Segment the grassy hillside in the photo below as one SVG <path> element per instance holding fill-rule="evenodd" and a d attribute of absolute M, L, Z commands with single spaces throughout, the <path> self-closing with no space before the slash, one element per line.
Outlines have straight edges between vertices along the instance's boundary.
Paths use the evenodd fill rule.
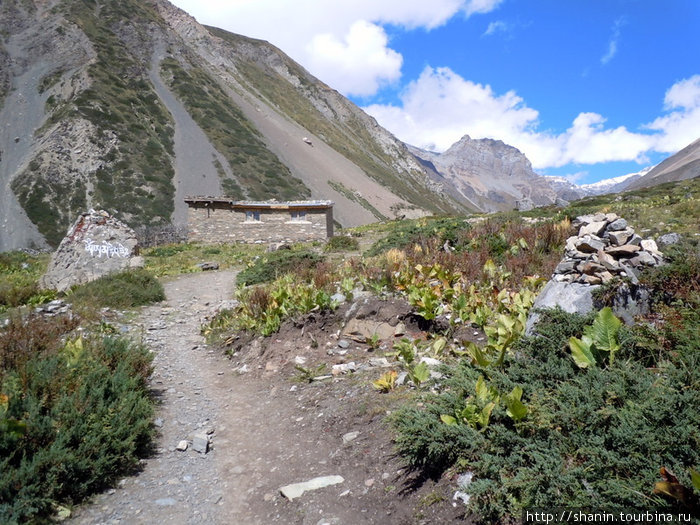
<path fill-rule="evenodd" d="M 231 44 L 238 51 L 236 55 L 238 79 L 252 91 L 260 94 L 283 113 L 318 136 L 337 151 L 360 167 L 371 177 L 408 201 L 436 213 L 451 213 L 461 210 L 457 204 L 447 198 L 441 199 L 415 182 L 415 177 L 422 177 L 421 174 L 397 173 L 392 158 L 383 150 L 367 128 L 369 120 L 361 122 L 349 106 L 336 108 L 329 104 L 326 98 L 340 96 L 328 87 L 315 80 L 297 64 L 285 57 L 269 43 L 233 34 L 215 27 L 206 27 L 210 32 Z M 277 61 L 300 83 L 296 85 L 266 63 L 268 58 L 273 61 Z M 243 48 L 254 49 L 256 53 L 246 52 Z"/>
<path fill-rule="evenodd" d="M 700 221 L 700 176 L 693 179 L 667 183 L 652 187 L 629 191 L 618 194 L 602 195 L 589 197 L 573 202 L 566 208 L 558 209 L 552 207 L 540 208 L 521 214 L 528 217 L 557 217 L 567 215 L 571 217 L 599 211 L 604 212 L 613 211 L 624 217 L 646 236 L 652 236 L 672 232 L 686 234 L 690 239 L 697 238 L 696 234 L 700 232 L 698 228 Z"/>
<path fill-rule="evenodd" d="M 128 0 L 124 2 L 108 2 L 98 8 L 94 3 L 73 1 L 62 3 L 57 7 L 69 21 L 76 24 L 87 35 L 97 54 L 95 62 L 87 70 L 93 84 L 76 97 L 66 100 L 54 96 L 46 103 L 50 117 L 39 134 L 47 132 L 55 123 L 85 119 L 97 128 L 96 140 L 103 166 L 93 174 L 86 177 L 76 173 L 71 177 L 62 177 L 52 173 L 53 166 L 37 158 L 14 180 L 13 189 L 31 219 L 52 245 L 57 245 L 76 216 L 86 208 L 88 184 L 93 187 L 92 200 L 107 209 L 114 209 L 133 226 L 163 224 L 168 222 L 173 209 L 174 190 L 172 160 L 173 148 L 171 116 L 160 102 L 147 78 L 148 57 L 140 56 L 134 51 L 140 47 L 147 49 L 148 23 L 160 24 L 156 13 L 142 3 Z M 63 80 L 61 75 L 53 74 L 42 82 L 43 89 Z M 110 144 L 110 136 L 116 136 L 117 144 Z M 125 19 L 135 21 L 124 26 Z"/>
<path fill-rule="evenodd" d="M 219 85 L 201 68 L 188 63 L 186 68 L 173 58 L 162 61 L 161 70 L 164 78 L 183 103 L 192 117 L 199 125 L 217 149 L 228 160 L 236 179 L 222 177 L 222 184 L 226 195 L 236 199 L 265 200 L 275 198 L 279 200 L 292 200 L 307 198 L 311 193 L 298 178 L 293 177 L 289 170 L 266 146 L 261 135 L 254 126 L 231 101 Z"/>

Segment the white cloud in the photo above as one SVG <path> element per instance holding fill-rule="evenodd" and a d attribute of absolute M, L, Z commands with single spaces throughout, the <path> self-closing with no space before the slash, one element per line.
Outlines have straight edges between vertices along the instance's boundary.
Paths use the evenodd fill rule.
<path fill-rule="evenodd" d="M 315 35 L 307 47 L 310 61 L 308 65 L 309 69 L 326 71 L 324 81 L 334 87 L 341 87 L 344 92 L 362 96 L 370 95 L 376 92 L 382 84 L 396 81 L 401 77 L 402 55 L 387 47 L 387 37 L 382 27 L 363 21 L 358 21 L 353 24 L 342 42 L 335 35 L 328 33 Z"/>
<path fill-rule="evenodd" d="M 606 65 L 614 58 L 618 51 L 618 45 L 621 35 L 621 29 L 626 23 L 626 17 L 620 17 L 614 22 L 612 30 L 612 35 L 609 41 L 608 45 L 608 49 L 606 53 L 601 57 L 600 61 L 602 65 Z"/>
<path fill-rule="evenodd" d="M 700 73 L 676 83 L 667 90 L 664 101 L 664 107 L 669 113 L 656 119 L 645 127 L 649 129 L 661 132 L 657 145 L 656 150 L 663 152 L 676 152 L 700 137 Z"/>
<path fill-rule="evenodd" d="M 538 112 L 528 106 L 513 90 L 499 96 L 489 85 L 476 84 L 463 78 L 448 68 L 428 68 L 400 95 L 401 105 L 372 105 L 365 108 L 382 125 L 397 135 L 401 140 L 422 148 L 443 151 L 466 134 L 474 138 L 489 138 L 500 139 L 524 152 L 536 169 L 559 167 L 571 164 L 593 164 L 614 161 L 630 161 L 645 162 L 648 151 L 675 152 L 697 139 L 700 128 L 700 75 L 678 82 L 668 90 L 665 101 L 667 110 L 675 110 L 642 128 L 652 132 L 631 131 L 625 127 L 605 128 L 606 119 L 601 114 L 586 112 L 577 115 L 569 128 L 559 134 L 539 130 Z"/>
<path fill-rule="evenodd" d="M 511 27 L 507 23 L 501 20 L 500 20 L 490 22 L 486 30 L 483 34 L 483 36 L 490 36 L 499 33 L 507 33 Z"/>
<path fill-rule="evenodd" d="M 422 28 L 429 30 L 443 25 L 454 16 L 469 16 L 494 10 L 503 0 L 380 0 L 358 0 L 335 2 L 323 0 L 185 0 L 174 0 L 174 4 L 191 14 L 202 23 L 215 26 L 251 37 L 268 40 L 304 66 L 317 77 L 347 95 L 372 95 L 381 85 L 399 79 L 402 58 L 391 46 L 381 26 L 387 24 L 410 30 Z"/>
<path fill-rule="evenodd" d="M 465 3 L 464 11 L 468 17 L 473 14 L 480 13 L 482 14 L 490 12 L 496 8 L 500 4 L 502 0 L 470 0 Z"/>
<path fill-rule="evenodd" d="M 441 151 L 446 149 L 466 133 L 501 138 L 518 134 L 535 124 L 538 116 L 536 111 L 524 105 L 522 99 L 511 91 L 499 96 L 489 87 L 466 80 L 447 67 L 434 69 L 427 66 L 417 80 L 410 82 L 401 96 L 402 107 L 373 105 L 364 109 L 394 133 L 400 130 L 399 138 L 411 144 Z"/>

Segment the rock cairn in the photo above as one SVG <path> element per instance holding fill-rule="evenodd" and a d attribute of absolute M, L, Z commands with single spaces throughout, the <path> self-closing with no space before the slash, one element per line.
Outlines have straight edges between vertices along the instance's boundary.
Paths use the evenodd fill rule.
<path fill-rule="evenodd" d="M 663 260 L 663 255 L 659 250 L 655 241 L 651 239 L 642 239 L 628 224 L 626 220 L 613 213 L 598 213 L 577 217 L 571 227 L 578 229 L 578 235 L 567 238 L 565 255 L 554 271 L 553 280 L 564 283 L 578 283 L 591 285 L 604 284 L 617 276 L 626 277 L 636 283 L 639 271 L 644 267 L 658 266 Z"/>

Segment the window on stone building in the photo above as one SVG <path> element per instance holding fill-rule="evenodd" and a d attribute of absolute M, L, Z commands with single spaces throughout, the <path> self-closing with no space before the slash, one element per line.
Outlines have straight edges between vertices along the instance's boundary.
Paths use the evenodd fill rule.
<path fill-rule="evenodd" d="M 246 222 L 260 222 L 260 212 L 258 211 L 246 211 Z"/>
<path fill-rule="evenodd" d="M 304 211 L 291 211 L 291 222 L 299 222 L 306 221 L 306 212 Z"/>

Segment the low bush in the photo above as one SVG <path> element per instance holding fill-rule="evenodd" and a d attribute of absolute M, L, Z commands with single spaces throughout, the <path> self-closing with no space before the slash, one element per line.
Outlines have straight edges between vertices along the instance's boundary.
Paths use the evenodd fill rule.
<path fill-rule="evenodd" d="M 324 250 L 329 252 L 336 251 L 355 251 L 359 250 L 359 242 L 357 238 L 345 235 L 339 235 L 333 237 L 329 239 L 324 249 Z"/>
<path fill-rule="evenodd" d="M 103 307 L 120 308 L 129 308 L 161 301 L 165 299 L 164 289 L 159 281 L 149 272 L 143 269 L 137 269 L 104 276 L 94 281 L 72 288 L 70 295 L 70 301 L 76 305 L 97 308 Z"/>
<path fill-rule="evenodd" d="M 306 273 L 313 270 L 324 260 L 323 256 L 304 249 L 300 250 L 282 249 L 258 257 L 246 268 L 239 273 L 237 277 L 237 284 L 243 286 L 264 283 L 269 283 L 281 276 L 288 273 Z"/>
<path fill-rule="evenodd" d="M 391 224 L 388 235 L 379 240 L 364 254 L 371 257 L 384 253 L 392 249 L 405 249 L 414 244 L 419 244 L 428 240 L 441 244 L 447 241 L 456 242 L 459 234 L 471 227 L 462 217 L 449 217 L 437 218 L 428 217 L 420 219 L 405 221 L 396 221 Z"/>
<path fill-rule="evenodd" d="M 244 330 L 268 336 L 280 329 L 282 321 L 288 317 L 318 309 L 323 310 L 333 307 L 329 291 L 319 286 L 312 280 L 308 282 L 301 281 L 290 274 L 286 274 L 273 282 L 239 289 L 236 295 L 239 305 L 232 311 L 219 312 L 202 330 L 203 334 L 211 339 L 225 335 L 230 332 Z"/>
<path fill-rule="evenodd" d="M 620 333 L 620 349 L 614 364 L 579 369 L 571 356 L 568 338 L 580 336 L 593 319 L 559 311 L 545 313 L 538 325 L 538 335 L 521 339 L 505 369 L 479 368 L 465 362 L 446 370 L 440 394 L 427 395 L 424 408 L 406 407 L 392 418 L 398 432 L 397 447 L 415 468 L 434 475 L 451 467 L 474 472 L 474 480 L 466 489 L 472 497 L 471 509 L 486 523 L 516 521 L 524 508 L 551 508 L 565 504 L 569 507 L 626 508 L 672 508 L 678 503 L 653 493 L 662 466 L 672 470 L 684 486 L 691 487 L 690 470 L 700 465 L 700 416 L 696 408 L 700 405 L 700 346 L 689 338 L 677 339 L 673 352 L 662 355 L 650 369 L 633 358 L 639 338 Z M 466 406 L 478 406 L 477 384 L 480 379 L 503 398 L 516 387 L 521 387 L 526 416 L 515 422 L 502 402 L 494 407 L 485 425 L 446 424 L 444 415 L 463 414 Z M 686 316 L 680 324 L 697 335 L 697 320 Z"/>
<path fill-rule="evenodd" d="M 146 384 L 152 357 L 146 348 L 121 338 L 107 337 L 68 338 L 68 331 L 75 327 L 75 322 L 60 317 L 51 319 L 31 318 L 25 321 L 15 317 L 0 335 L 0 354 L 2 361 L 0 371 L 0 523 L 41 522 L 53 514 L 57 505 L 70 505 L 113 484 L 120 477 L 139 468 L 139 459 L 149 452 L 154 431 L 151 422 L 154 407 Z"/>
<path fill-rule="evenodd" d="M 0 313 L 10 308 L 28 304 L 32 305 L 39 304 L 51 300 L 55 297 L 55 293 L 51 291 L 40 291 L 38 287 L 38 279 L 45 269 L 48 261 L 48 256 L 32 256 L 23 252 L 12 252 L 0 253 Z"/>

